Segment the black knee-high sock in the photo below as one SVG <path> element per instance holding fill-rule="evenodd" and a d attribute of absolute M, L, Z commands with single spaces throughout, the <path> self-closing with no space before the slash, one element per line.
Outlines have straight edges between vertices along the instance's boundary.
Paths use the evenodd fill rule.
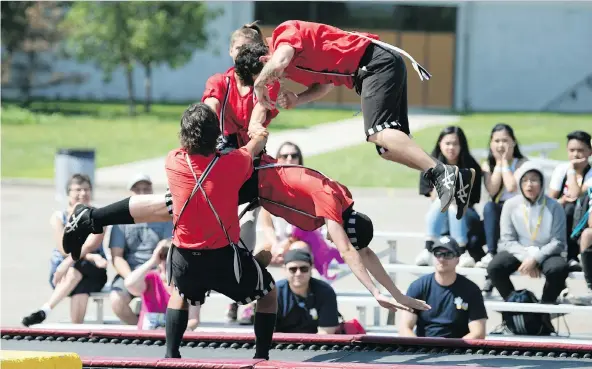
<path fill-rule="evenodd" d="M 584 273 L 585 280 L 589 289 L 592 290 L 592 248 L 588 248 L 582 252 L 581 255 L 582 268 Z"/>
<path fill-rule="evenodd" d="M 183 336 L 188 324 L 188 310 L 180 310 L 167 308 L 165 329 L 166 333 L 166 354 L 165 358 L 181 358 L 180 351 L 179 351 Z"/>
<path fill-rule="evenodd" d="M 94 209 L 92 213 L 92 218 L 94 227 L 101 228 L 108 225 L 127 224 L 135 224 L 134 220 L 130 213 L 129 206 L 130 197 L 98 209 Z"/>
<path fill-rule="evenodd" d="M 255 312 L 254 331 L 256 338 L 256 350 L 254 359 L 262 359 L 269 360 L 269 351 L 271 347 L 276 320 L 276 313 L 269 313 Z"/>

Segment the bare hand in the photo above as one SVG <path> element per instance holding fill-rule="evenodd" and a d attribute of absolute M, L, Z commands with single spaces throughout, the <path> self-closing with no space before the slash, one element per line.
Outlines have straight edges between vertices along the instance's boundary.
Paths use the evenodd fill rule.
<path fill-rule="evenodd" d="M 401 310 L 412 312 L 414 311 L 414 309 L 410 307 L 398 302 L 393 299 L 380 294 L 380 295 L 375 296 L 376 299 L 380 306 L 387 309 L 394 311 Z M 419 301 L 420 300 L 410 299 L 411 300 Z M 420 306 L 422 305 L 418 305 L 416 306 Z M 425 310 L 427 309 L 422 309 Z"/>
<path fill-rule="evenodd" d="M 278 96 L 277 102 L 281 108 L 286 109 L 290 109 L 296 106 L 298 102 L 298 96 L 294 93 L 290 91 L 282 91 Z"/>
<path fill-rule="evenodd" d="M 425 311 L 431 309 L 431 306 L 426 303 L 425 301 L 416 299 L 410 297 L 405 295 L 401 295 L 401 296 L 397 298 L 397 302 L 412 309 L 413 310 Z"/>
<path fill-rule="evenodd" d="M 532 278 L 538 278 L 539 271 L 538 270 L 538 265 L 535 259 L 531 257 L 529 257 L 523 261 L 518 270 L 521 274 L 527 276 L 531 276 L 535 275 L 537 276 Z"/>
<path fill-rule="evenodd" d="M 264 85 L 259 87 L 256 83 L 254 87 L 254 92 L 257 99 L 260 104 L 264 107 L 269 110 L 273 110 L 275 107 L 275 103 L 270 99 L 268 88 Z"/>
<path fill-rule="evenodd" d="M 572 168 L 573 169 L 574 167 L 579 165 L 588 161 L 588 158 L 577 158 L 579 159 L 574 159 L 570 160 L 570 165 Z"/>
<path fill-rule="evenodd" d="M 268 137 L 269 133 L 269 132 L 266 128 L 261 125 L 257 125 L 253 126 L 250 126 L 248 130 L 248 134 L 250 139 L 254 139 L 260 137 Z"/>

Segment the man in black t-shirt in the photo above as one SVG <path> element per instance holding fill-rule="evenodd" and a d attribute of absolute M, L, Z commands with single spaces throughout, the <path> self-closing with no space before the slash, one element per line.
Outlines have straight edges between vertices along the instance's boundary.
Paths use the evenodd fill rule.
<path fill-rule="evenodd" d="M 423 276 L 412 283 L 406 292 L 408 296 L 426 301 L 432 308 L 427 311 L 412 313 L 401 310 L 401 322 L 399 332 L 401 336 L 435 337 L 450 338 L 481 339 L 485 338 L 487 316 L 482 295 L 480 289 L 476 284 L 465 277 L 457 274 L 455 268 L 459 261 L 460 247 L 455 240 L 446 235 L 435 241 L 432 251 L 434 258 L 435 273 Z"/>
<path fill-rule="evenodd" d="M 284 266 L 287 273 L 287 279 L 281 280 L 276 283 L 276 288 L 278 296 L 278 309 L 276 327 L 275 332 L 292 333 L 307 333 L 334 334 L 339 326 L 336 294 L 331 286 L 325 282 L 311 277 L 312 267 L 312 256 L 307 252 L 299 249 L 295 249 L 287 252 L 284 256 Z"/>

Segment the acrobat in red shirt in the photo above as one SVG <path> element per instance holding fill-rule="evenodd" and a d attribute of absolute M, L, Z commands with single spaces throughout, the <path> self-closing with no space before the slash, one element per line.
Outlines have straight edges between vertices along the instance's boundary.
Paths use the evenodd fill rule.
<path fill-rule="evenodd" d="M 216 249 L 229 245 L 228 239 L 200 190 L 196 192 L 180 217 L 180 212 L 195 186 L 196 182 L 185 158 L 187 154 L 183 149 L 177 149 L 170 152 L 166 158 L 165 167 L 170 191 L 172 195 L 173 211 L 173 219 L 177 226 L 173 236 L 173 244 L 179 248 L 200 249 Z M 232 242 L 237 244 L 239 240 L 240 228 L 237 210 L 239 188 L 251 175 L 253 171 L 252 157 L 244 147 L 221 156 L 209 173 L 202 185 L 207 195 L 225 227 Z M 195 175 L 199 178 L 215 156 L 189 155 Z"/>
<path fill-rule="evenodd" d="M 354 202 L 351 194 L 346 187 L 314 170 L 298 166 L 276 166 L 276 160 L 266 156 L 260 161 L 263 168 L 258 169 L 259 179 L 259 190 L 260 204 L 273 215 L 283 218 L 289 223 L 301 229 L 309 231 L 315 230 L 325 224 L 325 219 L 330 219 L 343 225 L 343 214 L 348 208 L 352 207 Z"/>
<path fill-rule="evenodd" d="M 230 68 L 226 73 L 220 73 L 212 76 L 207 80 L 205 90 L 202 97 L 202 103 L 208 98 L 216 98 L 219 102 L 221 106 L 220 114 L 219 118 L 222 132 L 224 136 L 237 135 L 238 143 L 239 148 L 249 143 L 248 130 L 252 112 L 257 102 L 252 86 L 246 95 L 241 96 L 235 78 L 234 68 Z M 280 88 L 279 81 L 268 86 L 268 90 L 271 98 L 276 101 Z M 273 118 L 275 118 L 280 112 L 276 109 L 267 112 L 267 118 L 263 125 L 267 127 Z"/>
<path fill-rule="evenodd" d="M 303 21 L 291 20 L 283 23 L 274 29 L 272 36 L 268 43 L 272 54 L 281 44 L 287 44 L 295 50 L 294 56 L 288 66 L 284 71 L 287 78 L 309 87 L 314 84 L 332 84 L 336 86 L 344 85 L 351 89 L 354 85 L 353 77 L 367 48 L 372 41 L 369 39 L 380 39 L 377 35 L 359 32 L 358 33 L 369 38 L 364 38 L 329 25 Z M 273 101 L 276 100 L 269 94 Z"/>

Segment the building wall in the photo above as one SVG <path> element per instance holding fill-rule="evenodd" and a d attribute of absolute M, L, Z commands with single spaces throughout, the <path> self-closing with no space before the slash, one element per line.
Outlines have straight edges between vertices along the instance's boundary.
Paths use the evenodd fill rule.
<path fill-rule="evenodd" d="M 210 24 L 210 28 L 215 34 L 208 49 L 195 52 L 190 62 L 182 68 L 172 70 L 166 66 L 159 66 L 153 69 L 152 92 L 154 101 L 162 100 L 169 101 L 188 101 L 200 99 L 207 79 L 212 74 L 223 72 L 233 64 L 228 52 L 230 34 L 241 25 L 252 21 L 253 15 L 253 7 L 251 2 L 209 2 L 209 6 L 223 9 L 225 13 Z M 35 95 L 51 98 L 59 97 L 63 99 L 69 98 L 98 100 L 103 99 L 127 99 L 127 90 L 125 76 L 121 69 L 117 70 L 109 83 L 103 83 L 102 72 L 91 64 L 80 64 L 73 60 L 56 60 L 53 71 L 76 72 L 84 73 L 88 78 L 82 85 L 62 85 L 35 92 Z M 136 99 L 144 99 L 144 71 L 143 67 L 137 67 L 134 72 L 134 90 Z M 14 91 L 2 91 L 4 97 L 16 96 Z"/>
<path fill-rule="evenodd" d="M 459 110 L 488 111 L 510 110 L 537 111 L 545 108 L 550 102 L 588 76 L 592 75 L 592 3 L 588 2 L 473 2 L 460 4 L 457 33 L 458 46 L 457 55 L 455 108 Z M 577 100 L 568 99 L 562 102 L 557 102 L 549 108 L 554 111 L 583 112 L 592 112 L 592 89 L 583 85 L 576 90 Z"/>

